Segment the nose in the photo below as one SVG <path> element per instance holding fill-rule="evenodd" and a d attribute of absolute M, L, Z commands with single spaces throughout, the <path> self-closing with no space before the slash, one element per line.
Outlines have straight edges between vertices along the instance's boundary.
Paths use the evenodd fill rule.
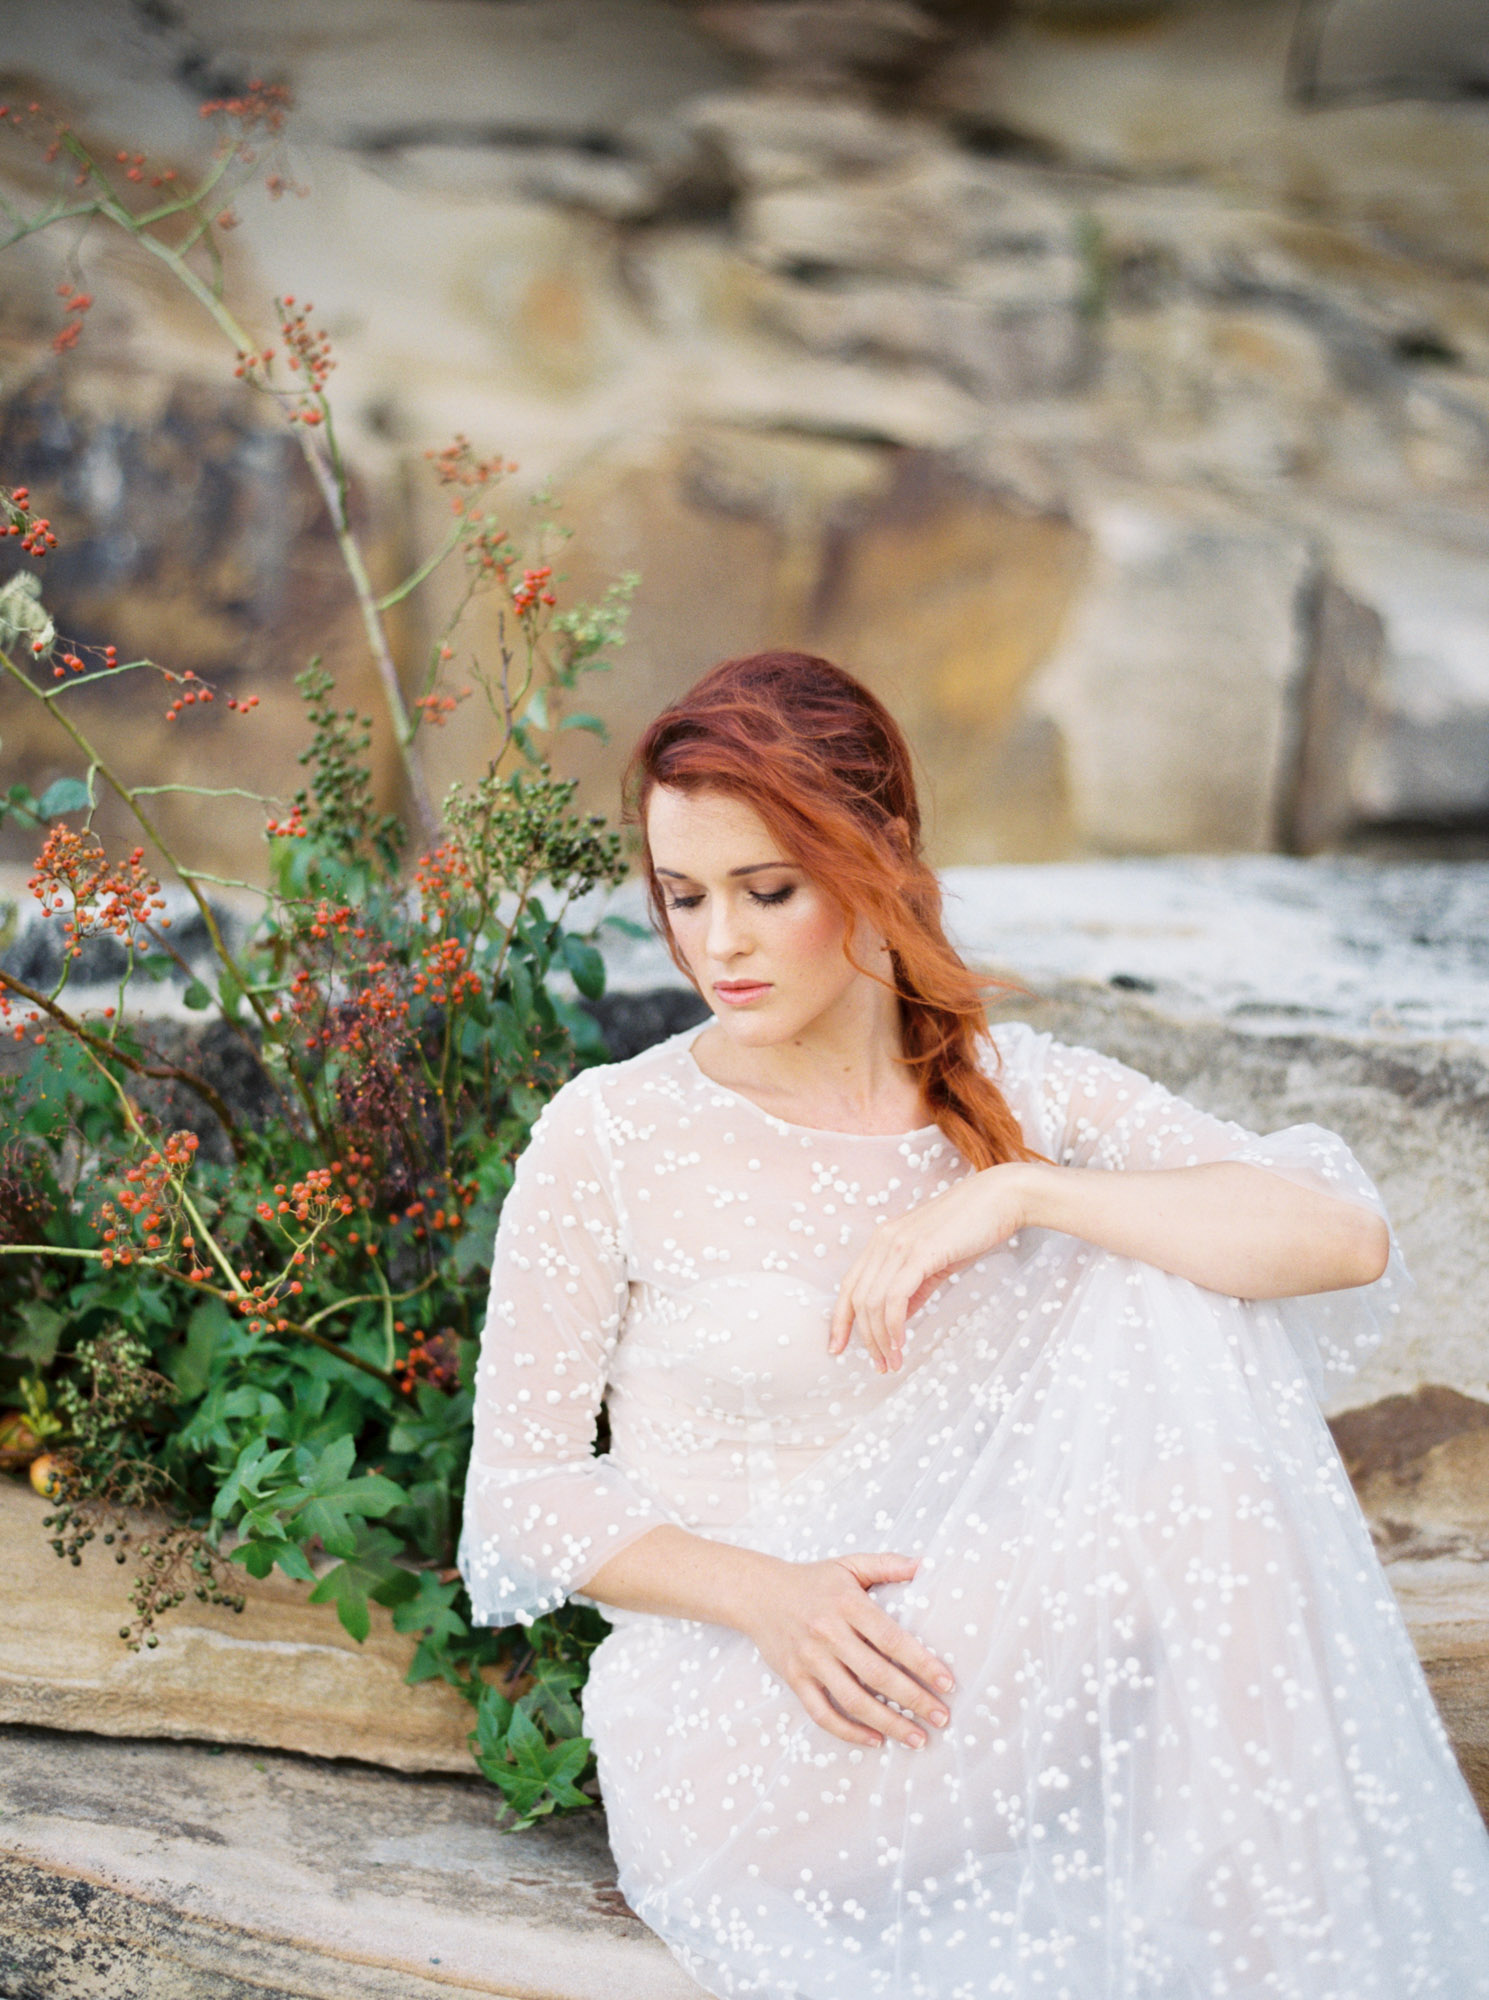
<path fill-rule="evenodd" d="M 705 942 L 708 955 L 716 962 L 726 962 L 750 949 L 751 943 L 743 915 L 732 896 L 722 895 L 711 898 Z"/>

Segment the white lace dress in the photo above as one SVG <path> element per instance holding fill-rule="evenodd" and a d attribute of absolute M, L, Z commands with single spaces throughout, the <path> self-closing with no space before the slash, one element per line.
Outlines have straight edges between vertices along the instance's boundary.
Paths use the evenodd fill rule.
<path fill-rule="evenodd" d="M 537 1125 L 502 1216 L 480 1372 L 461 1564 L 481 1621 L 525 1621 L 574 1594 L 608 1557 L 661 1521 L 798 1560 L 885 1549 L 921 1558 L 915 1582 L 876 1594 L 957 1673 L 951 1726 L 920 1750 L 851 1748 L 817 1728 L 744 1638 L 715 1625 L 619 1613 L 584 1697 L 624 1894 L 707 1989 L 784 2000 L 1119 2000 L 1374 2000 L 1489 1995 L 1489 1847 L 1317 1403 L 1327 1372 L 1355 1366 L 1397 1281 L 1306 1301 L 1243 1303 L 1052 1232 L 1028 1231 L 948 1283 L 911 1324 L 903 1373 L 880 1377 L 861 1348 L 826 1354 L 835 1286 L 871 1230 L 970 1171 L 934 1127 L 903 1136 L 854 1136 L 791 1126 L 704 1077 L 689 1052 L 695 1029 L 631 1061 L 587 1072 L 562 1090 Z M 1311 1125 L 1260 1138 L 1199 1112 L 1121 1064 L 1014 1024 L 994 1030 L 1003 1087 L 1032 1145 L 1055 1161 L 1124 1171 L 1241 1159 L 1378 1208 L 1374 1190 L 1341 1140 Z M 600 1399 L 608 1399 L 612 1450 L 591 1456 Z"/>

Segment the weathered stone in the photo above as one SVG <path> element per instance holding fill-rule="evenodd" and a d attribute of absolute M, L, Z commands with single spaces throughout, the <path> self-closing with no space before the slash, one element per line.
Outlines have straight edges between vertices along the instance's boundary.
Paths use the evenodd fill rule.
<path fill-rule="evenodd" d="M 66 376 L 32 375 L 0 401 L 0 448 L 6 482 L 46 490 L 60 542 L 42 579 L 45 604 L 70 642 L 95 669 L 104 643 L 115 643 L 122 659 L 150 658 L 178 677 L 190 670 L 215 690 L 215 699 L 168 723 L 165 712 L 178 688 L 147 670 L 101 678 L 92 672 L 68 689 L 68 710 L 127 782 L 160 786 L 149 808 L 167 843 L 202 868 L 232 879 L 259 868 L 267 796 L 286 804 L 305 779 L 297 758 L 307 731 L 292 675 L 315 653 L 338 679 L 344 701 L 360 708 L 378 704 L 375 678 L 329 524 L 292 437 L 272 428 L 247 389 L 205 387 L 88 368 Z M 25 696 L 8 676 L 0 686 L 0 730 L 10 783 L 22 775 L 39 795 L 56 776 L 81 776 L 84 763 L 46 705 Z M 104 783 L 93 825 L 112 849 L 133 847 L 139 828 Z M 391 743 L 381 732 L 370 756 L 379 797 L 390 805 L 399 797 Z M 39 842 L 32 827 L 9 820 L 0 831 L 0 857 L 30 860 Z M 375 565 L 393 551 L 355 488 L 355 507 Z M 105 980 L 119 947 L 101 939 L 81 972 Z M 15 541 L 0 543 L 0 576 L 25 563 Z M 227 700 L 255 691 L 263 703 L 253 714 L 230 711 Z M 206 808 L 179 789 L 196 783 L 218 790 Z"/>
<path fill-rule="evenodd" d="M 927 770 L 935 797 L 938 849 L 983 859 L 1010 853 L 1040 857 L 1069 850 L 1058 746 L 1021 732 L 1020 699 L 1081 588 L 1085 539 L 1065 520 L 1034 515 L 967 476 L 944 455 L 712 426 L 692 432 L 684 447 L 597 465 L 568 491 L 566 514 L 578 531 L 566 564 L 576 589 L 595 592 L 616 570 L 670 571 L 693 580 L 682 596 L 642 592 L 618 673 L 585 695 L 610 724 L 609 746 L 572 731 L 559 745 L 561 768 L 582 779 L 586 803 L 613 812 L 623 763 L 645 723 L 716 660 L 771 644 L 800 646 L 844 660 L 895 708 Z M 477 768 L 482 743 L 450 730 L 430 744 L 436 790 Z M 477 614 L 469 629 L 477 646 L 490 642 Z"/>
<path fill-rule="evenodd" d="M 1489 814 L 1489 532 L 1457 544 L 1392 533 L 1382 523 L 1368 528 L 1340 521 L 1330 526 L 1330 562 L 1344 587 L 1374 608 L 1382 623 L 1383 669 L 1369 720 L 1348 770 L 1357 820 L 1418 820 L 1466 818 Z"/>
<path fill-rule="evenodd" d="M 1410 1468 L 1436 1447 L 1463 1434 L 1489 1429 L 1489 1404 L 1437 1385 L 1429 1385 L 1408 1395 L 1394 1396 L 1343 1412 L 1332 1420 L 1330 1427 L 1349 1475 L 1357 1486 L 1384 1474 L 1396 1480 L 1410 1475 Z"/>
<path fill-rule="evenodd" d="M 1489 1563 L 1489 1403 L 1434 1384 L 1406 1396 L 1394 1396 L 1343 1412 L 1330 1425 L 1384 1559 L 1394 1565 L 1451 1555 Z"/>
<path fill-rule="evenodd" d="M 1275 786 L 1267 772 L 1273 668 L 1241 672 L 1239 777 L 1134 829 L 1130 786 L 1108 826 L 1086 781 L 1106 721 L 1094 668 L 1092 713 L 1074 745 L 1053 713 L 1019 701 L 987 754 L 985 795 L 1024 803 L 953 818 L 956 860 L 1110 850 L 1169 839 L 1224 844 L 1400 841 L 1429 820 L 1472 840 L 1486 810 L 1481 565 L 1489 530 L 1489 320 L 1479 279 L 1489 238 L 1484 122 L 1475 107 L 1409 103 L 1301 111 L 1284 90 L 1294 0 L 1147 10 L 1119 35 L 938 4 L 947 58 L 933 89 L 906 88 L 932 9 L 751 7 L 735 25 L 801 60 L 762 90 L 686 10 L 657 0 L 553 0 L 537 10 L 426 0 L 417 21 L 391 0 L 288 32 L 274 0 L 89 20 L 37 0 L 10 0 L 0 38 L 107 158 L 125 142 L 186 170 L 211 150 L 181 78 L 213 89 L 261 70 L 296 88 L 295 165 L 312 199 L 242 204 L 226 277 L 235 310 L 269 338 L 274 290 L 310 290 L 337 343 L 338 433 L 376 511 L 379 586 L 430 546 L 416 450 L 459 430 L 524 467 L 511 518 L 540 481 L 584 496 L 580 528 L 634 509 L 633 460 L 685 454 L 698 430 L 734 424 L 812 449 L 938 451 L 1015 506 L 1099 535 L 1115 491 L 1162 519 L 1236 518 L 1318 551 L 1299 636 Z M 351 611 L 326 544 L 299 548 L 279 619 L 262 589 L 264 537 L 289 535 L 308 496 L 251 510 L 202 558 L 201 532 L 253 484 L 225 420 L 180 443 L 164 422 L 178 375 L 219 388 L 231 360 L 204 315 L 152 266 L 93 234 L 77 253 L 100 302 L 60 376 L 78 407 L 66 454 L 97 518 L 68 515 L 56 582 L 69 547 L 162 558 L 152 591 L 64 606 L 71 629 L 198 665 L 198 654 L 272 677 L 323 651 L 359 707 L 372 707 Z M 1143 617 L 1176 707 L 1169 735 L 1217 728 L 1214 685 L 1253 640 L 1271 661 L 1278 590 L 1259 546 L 1230 573 L 1231 608 L 1200 624 L 1184 588 L 1109 594 L 1098 562 L 1083 630 L 1125 607 Z M 683 630 L 698 608 L 697 577 L 721 580 L 717 655 L 751 640 L 724 610 L 821 574 L 821 511 L 802 505 L 778 517 L 764 582 L 729 578 L 742 538 L 708 521 L 679 546 L 649 541 L 644 587 L 661 625 Z M 50 235 L 7 250 L 0 310 L 7 392 L 51 382 L 63 243 Z M 239 781 L 239 737 L 224 711 L 166 730 L 147 703 L 116 724 L 158 780 Z M 288 693 L 252 723 L 269 790 L 293 789 L 301 717 Z M 257 871 L 257 807 L 226 799 L 202 832 L 231 852 L 197 854 L 226 875 Z M 6 708 L 0 728 L 16 771 L 43 784 L 66 763 Z M 154 423 L 160 460 L 187 451 L 162 493 L 128 440 Z M 637 689 L 678 678 L 635 646 L 621 668 Z M 426 628 L 399 613 L 394 642 L 413 670 Z M 893 98 L 859 85 L 896 72 Z M 397 791 L 381 738 L 379 786 Z M 164 796 L 172 833 L 189 809 Z"/>
<path fill-rule="evenodd" d="M 470 1706 L 441 1680 L 406 1685 L 415 1640 L 394 1632 L 390 1612 L 372 1604 L 370 1637 L 360 1646 L 342 1628 L 332 1607 L 308 1604 L 308 1588 L 275 1572 L 260 1582 L 233 1565 L 234 1586 L 248 1599 L 243 1614 L 190 1599 L 160 1620 L 158 1647 L 131 1653 L 118 1634 L 131 1621 L 129 1572 L 95 1542 L 76 1569 L 53 1554 L 41 1522 L 50 1506 L 16 1478 L 0 1476 L 0 1539 L 5 1551 L 7 1617 L 0 1635 L 0 1721 L 116 1735 L 186 1737 L 208 1742 L 268 1744 L 325 1758 L 352 1757 L 406 1771 L 469 1772 Z"/>
<path fill-rule="evenodd" d="M 801 89 L 825 90 L 852 81 L 880 82 L 901 78 L 926 62 L 945 38 L 945 31 L 929 11 L 906 0 L 726 0 L 703 0 L 696 13 L 701 24 L 731 47 L 765 65 L 765 74 Z"/>
<path fill-rule="evenodd" d="M 1439 1712 L 1451 1738 L 1457 1758 L 1482 1813 L 1489 1821 L 1489 1564 L 1451 1556 L 1389 1562 L 1386 1573 L 1403 1612 Z"/>
<path fill-rule="evenodd" d="M 981 211 L 989 200 L 988 177 L 948 153 L 929 149 L 872 177 L 770 189 L 749 195 L 739 205 L 740 224 L 748 253 L 770 267 L 835 270 L 947 280 L 978 243 Z"/>
<path fill-rule="evenodd" d="M 1055 259 L 1007 274 L 1014 282 L 1002 284 L 999 296 L 973 297 L 932 288 L 897 285 L 799 283 L 780 277 L 762 297 L 767 320 L 812 350 L 852 359 L 866 357 L 931 363 L 971 391 L 982 396 L 1049 395 L 1067 392 L 1078 382 L 1088 362 L 1088 345 L 1075 294 L 1072 262 Z"/>
<path fill-rule="evenodd" d="M 1299 620 L 1299 595 L 1317 565 L 1307 541 L 1281 527 L 1130 495 L 1092 503 L 1096 550 L 1091 581 L 1029 697 L 1030 707 L 1055 721 L 1065 745 L 1072 813 L 1081 844 L 1131 852 L 1268 848 L 1275 840 L 1279 809 L 1291 776 L 1294 701 L 1306 658 Z"/>
<path fill-rule="evenodd" d="M 1011 131 L 1066 162 L 1088 162 L 1134 174 L 1201 177 L 1255 199 L 1298 202 L 1319 213 L 1359 217 L 1396 240 L 1481 267 L 1489 237 L 1489 130 L 1478 113 L 1443 101 L 1303 105 L 1289 89 L 1289 56 L 1298 17 L 1291 0 L 1258 0 L 1258 4 L 1142 8 L 1120 35 L 1103 32 L 1093 10 L 1074 9 L 1075 19 L 1042 21 L 1023 8 L 1008 32 L 951 51 L 925 88 L 927 104 L 999 133 Z"/>
<path fill-rule="evenodd" d="M 1294 852 L 1315 853 L 1340 839 L 1356 823 L 1358 766 L 1375 714 L 1382 676 L 1384 633 L 1380 613 L 1349 595 L 1331 577 L 1320 578 L 1312 607 L 1306 682 L 1298 703 L 1298 745 L 1290 800 L 1285 805 L 1286 843 Z"/>
<path fill-rule="evenodd" d="M 818 181 L 829 176 L 858 176 L 899 164 L 925 145 L 928 133 L 923 125 L 887 116 L 857 102 L 824 101 L 792 91 L 739 93 L 696 100 L 686 113 L 691 128 L 718 148 L 738 185 L 761 189 Z"/>
<path fill-rule="evenodd" d="M 687 2000 L 701 1992 L 620 1898 L 599 1814 L 507 1835 L 497 1829 L 497 1794 L 482 1781 L 404 1777 L 274 1753 L 55 1737 L 49 1731 L 6 1728 L 0 1785 L 0 1989 L 15 2000 L 465 2000 Z"/>

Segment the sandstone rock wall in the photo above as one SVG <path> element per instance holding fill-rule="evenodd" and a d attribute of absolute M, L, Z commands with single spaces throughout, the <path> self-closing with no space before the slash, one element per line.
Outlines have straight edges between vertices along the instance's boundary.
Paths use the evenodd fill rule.
<path fill-rule="evenodd" d="M 275 289 L 311 295 L 337 342 L 344 426 L 388 581 L 435 531 L 418 454 L 457 429 L 521 462 L 517 491 L 554 480 L 577 534 L 565 564 L 586 587 L 627 566 L 644 574 L 630 651 L 603 696 L 618 747 L 573 752 L 594 804 L 610 807 L 621 747 L 655 704 L 717 655 L 779 640 L 831 651 L 860 667 L 906 714 L 936 794 L 942 862 L 1420 841 L 1463 852 L 1489 822 L 1489 306 L 1489 110 L 1474 100 L 1298 103 L 1287 94 L 1292 0 L 1226 0 L 1140 12 L 1046 6 L 672 5 L 665 0 L 317 1 L 290 14 L 266 0 L 137 9 L 120 0 L 13 0 L 0 23 L 0 85 L 48 96 L 102 147 L 138 144 L 185 165 L 203 156 L 195 100 L 261 72 L 296 88 L 294 170 L 311 194 L 243 206 L 227 282 L 255 324 Z M 180 663 L 254 673 L 277 714 L 257 740 L 265 787 L 294 787 L 291 672 L 324 644 L 360 707 L 367 697 L 329 577 L 308 580 L 290 533 L 310 499 L 272 469 L 283 446 L 226 386 L 226 358 L 194 307 L 96 238 L 11 250 L 0 297 L 0 468 L 43 462 L 74 567 L 55 570 L 59 611 L 89 636 L 145 635 Z M 201 475 L 172 485 L 193 518 L 226 523 L 206 557 L 170 567 L 142 457 L 172 435 Z M 75 355 L 50 358 L 63 251 L 100 299 Z M 125 706 L 111 724 L 127 759 L 169 761 L 156 718 Z M 473 722 L 437 744 L 437 780 L 480 765 L 487 747 Z M 226 732 L 198 740 L 201 763 L 225 771 L 242 753 Z M 3 703 L 7 758 L 41 758 Z M 225 819 L 198 832 L 226 851 L 242 832 Z M 397 635 L 411 663 L 428 631 L 411 620 Z"/>

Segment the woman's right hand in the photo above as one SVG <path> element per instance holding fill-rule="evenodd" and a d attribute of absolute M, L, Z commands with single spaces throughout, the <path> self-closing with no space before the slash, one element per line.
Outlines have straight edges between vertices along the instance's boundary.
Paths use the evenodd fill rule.
<path fill-rule="evenodd" d="M 912 1559 L 883 1553 L 849 1555 L 813 1563 L 778 1562 L 739 1629 L 752 1640 L 768 1666 L 792 1689 L 814 1722 L 847 1743 L 879 1748 L 886 1737 L 914 1748 L 925 1747 L 926 1727 L 941 1728 L 950 1720 L 944 1699 L 955 1687 L 950 1670 L 888 1615 L 869 1593 L 874 1585 L 911 1580 L 918 1566 Z"/>

